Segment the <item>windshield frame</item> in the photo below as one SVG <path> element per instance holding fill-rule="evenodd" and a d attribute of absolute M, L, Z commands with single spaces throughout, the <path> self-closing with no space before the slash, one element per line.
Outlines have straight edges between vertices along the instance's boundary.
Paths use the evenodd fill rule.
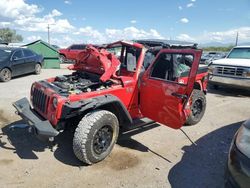
<path fill-rule="evenodd" d="M 250 60 L 250 47 L 235 47 L 237 48 L 233 48 L 230 52 L 227 57 L 229 59 L 249 59 Z M 240 55 L 238 54 L 242 55 L 242 53 L 241 53 L 236 52 L 235 54 L 235 51 L 239 51 L 242 50 L 246 51 L 247 50 L 249 54 L 246 55 L 249 55 L 249 57 L 247 56 L 241 56 L 243 57 L 235 56 L 236 55 Z M 233 58 L 232 56 L 233 53 Z"/>

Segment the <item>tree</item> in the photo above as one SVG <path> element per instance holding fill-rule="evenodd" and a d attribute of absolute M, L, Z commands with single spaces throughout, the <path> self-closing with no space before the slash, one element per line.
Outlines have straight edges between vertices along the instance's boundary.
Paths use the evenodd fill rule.
<path fill-rule="evenodd" d="M 231 50 L 234 46 L 232 45 L 229 46 L 221 47 L 212 46 L 203 48 L 204 51 L 216 51 L 227 52 Z"/>
<path fill-rule="evenodd" d="M 0 31 L 0 38 L 2 41 L 3 42 L 9 42 L 7 43 L 14 42 L 21 42 L 23 41 L 23 37 L 20 35 L 16 33 L 16 31 L 9 28 L 1 28 Z"/>

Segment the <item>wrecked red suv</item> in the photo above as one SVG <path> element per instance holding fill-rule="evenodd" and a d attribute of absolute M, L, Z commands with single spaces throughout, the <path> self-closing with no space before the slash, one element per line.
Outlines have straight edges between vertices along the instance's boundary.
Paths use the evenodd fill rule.
<path fill-rule="evenodd" d="M 117 140 L 118 134 L 121 130 L 142 125 L 137 123 L 147 118 L 172 128 L 177 129 L 181 128 L 185 123 L 190 125 L 198 123 L 204 114 L 206 105 L 207 67 L 205 66 L 199 68 L 199 63 L 202 51 L 198 49 L 196 44 L 175 41 L 155 40 L 140 40 L 136 41 L 120 41 L 98 48 L 89 45 L 79 56 L 76 63 L 69 68 L 75 71 L 69 75 L 63 75 L 33 83 L 31 90 L 31 95 L 30 99 L 32 106 L 31 108 L 28 99 L 24 98 L 15 102 L 14 105 L 19 115 L 25 120 L 32 131 L 40 137 L 45 137 L 51 140 L 69 126 L 75 126 L 73 141 L 73 150 L 77 158 L 87 164 L 92 164 L 100 161 L 108 156 Z"/>

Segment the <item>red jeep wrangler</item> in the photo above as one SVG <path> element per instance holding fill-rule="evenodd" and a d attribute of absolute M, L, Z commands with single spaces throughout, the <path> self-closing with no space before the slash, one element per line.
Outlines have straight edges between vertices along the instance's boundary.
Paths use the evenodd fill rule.
<path fill-rule="evenodd" d="M 203 115 L 206 107 L 207 67 L 198 68 L 202 51 L 197 49 L 196 44 L 171 41 L 149 40 L 129 42 L 123 41 L 116 42 L 97 49 L 92 46 L 88 46 L 78 57 L 77 62 L 69 68 L 75 70 L 72 74 L 55 77 L 33 83 L 31 90 L 31 95 L 30 100 L 32 104 L 32 109 L 27 98 L 20 99 L 13 104 L 17 110 L 19 115 L 25 120 L 32 131 L 40 137 L 46 137 L 51 140 L 68 126 L 76 126 L 73 141 L 73 150 L 77 158 L 85 163 L 90 164 L 98 162 L 108 156 L 117 140 L 119 131 L 123 128 L 135 127 L 135 123 L 145 117 L 175 129 L 179 129 L 185 124 L 195 124 L 199 122 Z"/>

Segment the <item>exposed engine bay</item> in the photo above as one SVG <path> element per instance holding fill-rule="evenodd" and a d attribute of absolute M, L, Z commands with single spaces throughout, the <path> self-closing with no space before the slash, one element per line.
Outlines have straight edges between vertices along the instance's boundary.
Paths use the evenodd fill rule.
<path fill-rule="evenodd" d="M 53 82 L 49 83 L 49 85 L 53 87 L 53 89 L 57 90 L 59 94 L 64 95 L 75 94 L 79 94 L 84 92 L 88 92 L 102 90 L 106 89 L 110 87 L 112 83 L 112 81 L 108 81 L 104 83 L 99 80 L 99 76 L 95 74 L 84 72 L 74 72 L 70 75 L 65 75 L 57 76 Z"/>

